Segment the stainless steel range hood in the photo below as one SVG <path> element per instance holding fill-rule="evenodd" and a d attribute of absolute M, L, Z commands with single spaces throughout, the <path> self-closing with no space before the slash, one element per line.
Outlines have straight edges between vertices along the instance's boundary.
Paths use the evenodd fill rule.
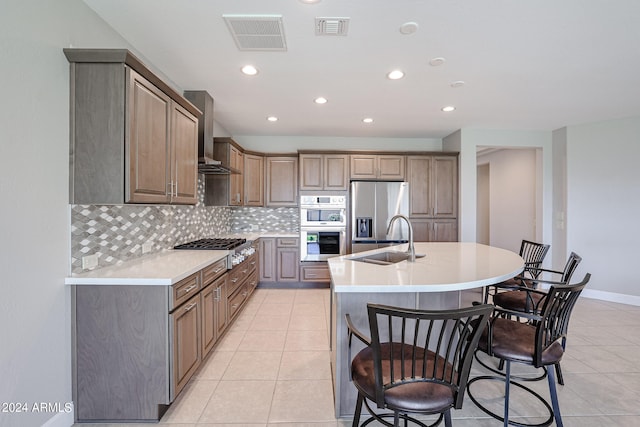
<path fill-rule="evenodd" d="M 214 159 L 214 151 L 213 128 L 214 124 L 213 113 L 214 101 L 210 94 L 203 90 L 184 91 L 184 96 L 202 112 L 202 116 L 199 118 L 198 129 L 198 172 L 207 175 L 215 175 L 237 173 L 241 172 L 230 167 L 219 160 Z"/>

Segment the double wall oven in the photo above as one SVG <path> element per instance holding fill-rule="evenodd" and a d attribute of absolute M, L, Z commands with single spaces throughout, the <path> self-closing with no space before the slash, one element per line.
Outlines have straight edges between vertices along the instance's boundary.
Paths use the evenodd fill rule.
<path fill-rule="evenodd" d="M 331 257 L 346 254 L 346 223 L 347 219 L 346 208 L 346 197 L 342 195 L 302 195 L 300 199 L 300 229 L 301 235 L 300 242 L 301 248 L 300 253 L 301 261 L 324 261 Z"/>

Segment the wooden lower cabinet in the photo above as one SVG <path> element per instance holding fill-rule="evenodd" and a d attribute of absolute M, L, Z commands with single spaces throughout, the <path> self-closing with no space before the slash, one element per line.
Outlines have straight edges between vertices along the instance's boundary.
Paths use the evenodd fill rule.
<path fill-rule="evenodd" d="M 201 311 L 202 305 L 200 299 L 200 295 L 196 295 L 189 300 L 170 315 L 172 330 L 170 336 L 170 342 L 172 343 L 173 367 L 173 382 L 175 385 L 175 395 L 179 394 L 199 366 L 202 359 L 201 338 Z"/>
<path fill-rule="evenodd" d="M 206 357 L 226 328 L 227 324 L 227 306 L 226 302 L 227 298 L 226 288 L 227 284 L 227 274 L 224 274 L 209 285 L 201 292 L 202 308 L 202 358 Z"/>
<path fill-rule="evenodd" d="M 415 242 L 454 242 L 458 241 L 457 219 L 434 219 L 412 218 L 410 220 L 413 229 Z"/>
<path fill-rule="evenodd" d="M 300 280 L 303 282 L 313 282 L 330 283 L 330 273 L 327 262 L 302 262 L 300 268 Z"/>
<path fill-rule="evenodd" d="M 226 259 L 221 260 L 171 286 L 131 285 L 74 285 L 72 292 L 73 309 L 74 361 L 73 396 L 78 422 L 137 421 L 143 422 L 158 421 L 187 383 L 247 301 L 258 282 L 257 253 L 228 273 L 226 269 Z M 240 277 L 240 282 L 231 286 L 229 276 Z"/>
<path fill-rule="evenodd" d="M 299 263 L 300 256 L 299 237 L 280 237 L 278 238 L 260 238 L 260 272 L 259 276 L 260 282 L 299 282 Z"/>

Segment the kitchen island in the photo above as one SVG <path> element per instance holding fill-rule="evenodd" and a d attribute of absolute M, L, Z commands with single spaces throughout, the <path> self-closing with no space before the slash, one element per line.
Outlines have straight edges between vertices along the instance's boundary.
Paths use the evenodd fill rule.
<path fill-rule="evenodd" d="M 386 263 L 381 258 L 392 260 L 407 249 L 407 244 L 332 258 L 328 260 L 331 276 L 331 335 L 332 367 L 337 417 L 349 417 L 353 415 L 357 395 L 355 387 L 350 383 L 347 331 L 344 314 L 349 313 L 356 327 L 367 334 L 369 330 L 366 306 L 369 302 L 409 308 L 428 309 L 448 309 L 460 307 L 461 290 L 479 288 L 503 281 L 519 274 L 523 270 L 524 260 L 514 252 L 475 243 L 439 242 L 435 243 L 415 243 L 415 250 L 419 257 L 413 263 L 406 260 Z M 358 340 L 354 340 L 351 354 L 355 355 L 363 346 Z M 382 254 L 390 252 L 385 258 Z"/>

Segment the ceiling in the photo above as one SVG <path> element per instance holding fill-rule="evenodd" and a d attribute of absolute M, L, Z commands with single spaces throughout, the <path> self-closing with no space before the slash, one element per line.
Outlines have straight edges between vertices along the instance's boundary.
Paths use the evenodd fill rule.
<path fill-rule="evenodd" d="M 634 0 L 323 0 L 313 5 L 297 0 L 83 0 L 129 42 L 153 68 L 161 70 L 180 90 L 206 90 L 215 98 L 215 120 L 233 135 L 441 138 L 461 128 L 551 130 L 570 125 L 640 115 L 640 25 L 640 1 Z M 225 15 L 281 15 L 286 51 L 239 51 L 224 20 Z M 315 36 L 316 18 L 350 17 L 347 36 Z M 253 64 L 260 72 L 251 78 L 239 72 L 245 64 Z M 401 80 L 388 80 L 386 73 L 399 68 L 406 74 Z M 418 30 L 410 34 L 401 34 L 401 25 L 415 21 Z M 312 102 L 321 95 L 329 101 L 322 106 Z M 440 66 L 429 65 L 433 58 L 445 58 Z M 440 108 L 451 105 L 457 110 L 445 113 Z M 265 120 L 270 114 L 279 117 L 275 123 Z M 373 124 L 362 123 L 364 117 L 373 118 Z M 459 87 L 451 87 L 457 81 L 465 82 Z"/>

